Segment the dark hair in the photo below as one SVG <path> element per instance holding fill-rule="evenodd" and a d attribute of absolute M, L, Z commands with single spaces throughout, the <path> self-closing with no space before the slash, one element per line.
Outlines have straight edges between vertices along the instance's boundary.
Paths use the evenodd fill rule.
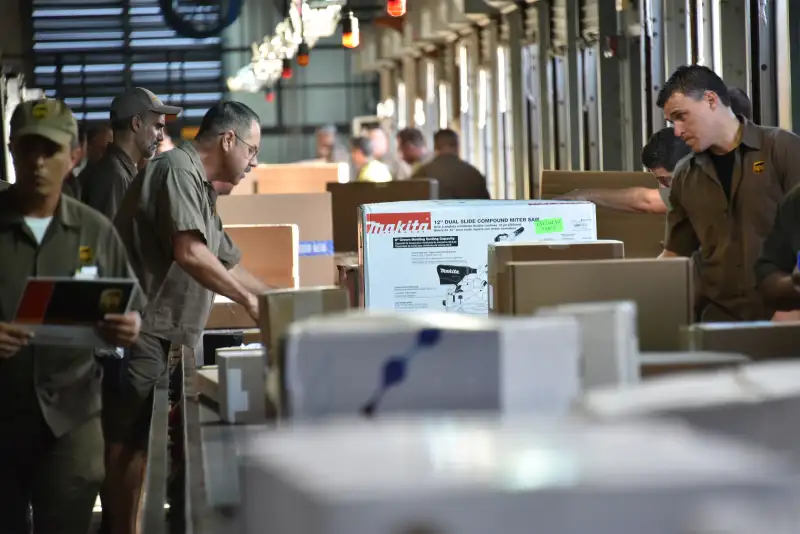
<path fill-rule="evenodd" d="M 748 120 L 752 121 L 753 111 L 752 103 L 745 91 L 737 87 L 729 87 L 728 91 L 731 104 L 730 106 L 733 112 L 737 115 L 741 115 Z"/>
<path fill-rule="evenodd" d="M 88 142 L 88 136 L 89 126 L 85 122 L 81 122 L 78 127 L 78 142 L 81 146 L 84 143 Z"/>
<path fill-rule="evenodd" d="M 721 103 L 727 107 L 731 106 L 730 96 L 727 87 L 721 78 L 713 71 L 707 67 L 698 65 L 685 65 L 678 68 L 670 77 L 660 90 L 656 103 L 659 108 L 663 108 L 667 101 L 676 93 L 681 93 L 698 101 L 708 91 L 716 93 Z"/>
<path fill-rule="evenodd" d="M 165 134 L 169 136 L 173 140 L 179 140 L 181 139 L 183 124 L 178 120 L 170 120 L 172 121 L 167 121 L 164 130 Z"/>
<path fill-rule="evenodd" d="M 424 136 L 420 130 L 415 128 L 404 128 L 397 133 L 397 140 L 402 144 L 408 144 L 417 147 L 421 147 L 425 145 L 425 141 Z"/>
<path fill-rule="evenodd" d="M 86 138 L 87 142 L 91 143 L 97 136 L 103 132 L 112 130 L 110 123 L 106 122 L 102 122 L 89 125 L 86 130 Z"/>
<path fill-rule="evenodd" d="M 367 157 L 372 157 L 373 153 L 373 149 L 371 139 L 365 136 L 358 136 L 350 138 L 350 145 L 351 149 L 355 149 L 360 151 Z"/>
<path fill-rule="evenodd" d="M 692 151 L 680 137 L 675 136 L 673 129 L 668 127 L 661 130 L 652 135 L 647 143 L 642 150 L 641 156 L 642 164 L 649 169 L 663 168 L 671 173 L 679 161 L 689 154 Z"/>
<path fill-rule="evenodd" d="M 435 150 L 448 149 L 452 149 L 459 150 L 459 136 L 453 129 L 442 129 L 435 132 L 433 140 Z"/>
<path fill-rule="evenodd" d="M 253 121 L 260 123 L 260 118 L 251 108 L 244 104 L 236 101 L 221 101 L 209 109 L 206 113 L 203 118 L 197 134 L 196 139 L 215 137 L 229 130 L 233 130 L 238 136 L 243 137 L 247 136 L 251 127 Z"/>

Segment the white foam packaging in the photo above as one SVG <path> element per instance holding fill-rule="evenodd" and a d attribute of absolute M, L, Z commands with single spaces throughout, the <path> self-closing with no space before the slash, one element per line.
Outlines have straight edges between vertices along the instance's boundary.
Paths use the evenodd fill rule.
<path fill-rule="evenodd" d="M 544 413 L 563 416 L 580 397 L 579 369 L 580 335 L 577 321 L 566 317 L 540 318 L 494 318 L 435 313 L 402 313 L 353 311 L 341 314 L 316 317 L 294 323 L 290 328 L 285 341 L 285 359 L 284 384 L 289 416 L 296 419 L 341 415 L 462 411 L 500 411 L 504 413 Z"/>
<path fill-rule="evenodd" d="M 565 305 L 537 310 L 537 316 L 564 316 L 573 317 L 580 323 L 582 343 L 581 372 L 583 388 L 588 389 L 604 386 L 614 386 L 637 383 L 639 379 L 638 343 L 636 306 L 634 302 L 624 301 Z"/>
<path fill-rule="evenodd" d="M 421 533 L 443 534 L 532 533 L 582 534 L 743 532 L 794 533 L 797 504 L 796 490 L 783 479 L 784 462 L 764 451 L 695 433 L 682 426 L 647 423 L 604 425 L 507 420 L 499 421 L 441 418 L 432 419 L 330 422 L 265 433 L 251 441 L 240 459 L 241 509 L 246 533 L 297 534 L 402 534 Z M 737 510 L 738 525 L 760 526 L 755 531 L 723 530 L 733 516 L 721 510 Z M 758 513 L 765 514 L 770 528 L 760 520 Z"/>
<path fill-rule="evenodd" d="M 230 348 L 217 350 L 216 357 L 218 369 L 218 393 L 220 418 L 229 423 L 237 423 L 254 424 L 266 421 L 266 372 L 264 350 L 261 346 L 257 348 Z"/>
<path fill-rule="evenodd" d="M 595 205 L 588 202 L 474 200 L 470 201 L 443 200 L 385 203 L 360 206 L 359 235 L 360 258 L 363 266 L 364 304 L 366 308 L 399 311 L 443 311 L 482 315 L 488 314 L 489 288 L 487 278 L 488 244 L 502 241 L 534 242 L 543 241 L 593 241 L 597 239 Z"/>

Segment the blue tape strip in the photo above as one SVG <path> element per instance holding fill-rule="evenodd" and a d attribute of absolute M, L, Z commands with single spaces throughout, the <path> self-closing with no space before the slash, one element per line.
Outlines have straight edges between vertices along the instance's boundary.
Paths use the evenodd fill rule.
<path fill-rule="evenodd" d="M 299 244 L 299 256 L 334 256 L 333 240 L 328 241 L 301 241 Z"/>

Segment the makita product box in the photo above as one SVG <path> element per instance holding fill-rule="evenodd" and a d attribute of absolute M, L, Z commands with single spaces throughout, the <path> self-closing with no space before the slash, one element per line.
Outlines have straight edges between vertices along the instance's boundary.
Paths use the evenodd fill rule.
<path fill-rule="evenodd" d="M 504 241 L 532 242 L 545 241 L 595 241 L 597 235 L 594 203 L 586 202 L 474 200 L 470 201 L 442 200 L 438 201 L 413 201 L 364 205 L 360 207 L 359 226 L 359 259 L 363 269 L 362 284 L 363 305 L 367 308 L 400 311 L 442 311 L 483 315 L 488 313 L 487 261 L 489 244 Z"/>

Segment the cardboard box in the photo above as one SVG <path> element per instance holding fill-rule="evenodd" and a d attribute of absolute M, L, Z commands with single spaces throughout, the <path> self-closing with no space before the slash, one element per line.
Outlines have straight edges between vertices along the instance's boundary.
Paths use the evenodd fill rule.
<path fill-rule="evenodd" d="M 600 534 L 755 533 L 786 534 L 796 531 L 795 515 L 797 492 L 784 473 L 787 464 L 766 451 L 666 424 L 638 423 L 600 426 L 528 421 L 494 421 L 441 417 L 371 422 L 347 421 L 314 425 L 298 425 L 276 432 L 261 432 L 242 451 L 240 474 L 241 516 L 245 533 L 302 534 L 486 534 L 493 531 L 505 534 Z"/>
<path fill-rule="evenodd" d="M 266 403 L 266 374 L 263 362 L 265 357 L 263 349 L 221 349 L 217 351 L 219 411 L 222 420 L 231 423 L 248 423 L 252 424 L 265 422 L 267 418 Z"/>
<path fill-rule="evenodd" d="M 290 288 L 297 287 L 299 280 L 299 234 L 297 225 L 289 224 L 254 224 L 250 225 L 225 225 L 225 231 L 241 251 L 241 259 L 240 264 L 253 275 L 271 287 L 284 288 Z"/>
<path fill-rule="evenodd" d="M 344 163 L 309 163 L 281 164 L 261 164 L 250 171 L 256 182 L 255 192 L 260 195 L 271 194 L 324 193 L 328 183 L 347 182 L 350 178 L 348 165 Z"/>
<path fill-rule="evenodd" d="M 307 288 L 270 291 L 259 295 L 259 324 L 262 342 L 266 348 L 267 362 L 273 365 L 277 360 L 277 352 L 280 339 L 286 332 L 288 328 L 293 322 L 315 316 L 344 311 L 349 308 L 349 298 L 346 290 L 339 287 L 318 287 L 316 288 Z"/>
<path fill-rule="evenodd" d="M 508 242 L 490 243 L 488 250 L 489 311 L 495 313 L 509 313 L 501 307 L 508 301 L 508 297 L 503 293 L 507 288 L 507 282 L 499 283 L 506 276 L 506 265 L 510 262 L 555 261 L 568 261 L 614 259 L 624 259 L 624 244 L 619 241 L 606 241 L 588 242 L 548 242 L 530 243 Z"/>
<path fill-rule="evenodd" d="M 206 330 L 244 329 L 256 327 L 255 321 L 250 317 L 242 306 L 221 295 L 215 295 L 206 325 Z"/>
<path fill-rule="evenodd" d="M 744 354 L 754 360 L 779 359 L 791 359 L 800 357 L 800 322 L 764 322 L 722 323 L 711 323 L 697 324 L 686 327 L 682 333 L 685 350 L 734 351 Z"/>
<path fill-rule="evenodd" d="M 284 355 L 285 414 L 295 419 L 340 415 L 382 415 L 386 413 L 400 413 L 450 411 L 500 411 L 504 413 L 541 413 L 563 416 L 580 391 L 579 379 L 580 335 L 576 320 L 565 317 L 537 318 L 498 318 L 455 316 L 442 313 L 371 313 L 367 311 L 352 311 L 344 314 L 314 318 L 294 323 L 285 338 Z"/>
<path fill-rule="evenodd" d="M 638 354 L 638 365 L 642 378 L 648 379 L 676 374 L 683 374 L 695 371 L 707 371 L 732 369 L 752 362 L 748 357 L 742 354 L 722 352 L 700 351 L 690 351 L 688 352 L 659 352 L 642 353 Z"/>
<path fill-rule="evenodd" d="M 581 376 L 583 389 L 615 385 L 619 386 L 637 383 L 639 378 L 638 358 L 637 317 L 635 302 L 602 302 L 598 303 L 564 305 L 551 308 L 544 308 L 537 311 L 537 316 L 566 316 L 575 318 L 580 325 L 582 350 L 581 359 Z"/>
<path fill-rule="evenodd" d="M 505 308 L 515 315 L 529 315 L 541 308 L 566 304 L 628 300 L 635 302 L 637 306 L 640 351 L 667 351 L 680 349 L 680 328 L 693 322 L 693 275 L 691 262 L 685 258 L 670 259 L 594 260 L 570 262 L 536 262 L 507 264 L 507 274 L 509 302 Z"/>
<path fill-rule="evenodd" d="M 627 258 L 654 258 L 662 252 L 666 229 L 665 215 L 623 212 L 597 206 L 597 239 L 606 239 L 619 240 L 625 242 L 625 254 Z M 540 195 L 536 198 L 551 199 L 579 189 L 623 189 L 632 187 L 655 188 L 659 185 L 650 173 L 641 172 L 598 171 L 560 171 L 544 170 L 541 176 Z"/>
<path fill-rule="evenodd" d="M 593 204 L 572 202 L 499 201 L 440 201 L 401 202 L 362 206 L 359 231 L 362 239 L 359 253 L 363 272 L 362 285 L 365 308 L 404 311 L 442 311 L 484 315 L 488 314 L 488 244 L 503 241 L 527 242 L 546 241 L 595 241 L 596 235 Z"/>
<path fill-rule="evenodd" d="M 316 193 L 312 194 L 271 195 L 250 195 L 218 198 L 218 212 L 225 225 L 260 224 L 296 224 L 299 229 L 299 270 L 301 287 L 313 287 L 323 285 L 331 285 L 335 283 L 335 268 L 333 258 L 333 237 L 330 193 Z"/>
<path fill-rule="evenodd" d="M 349 183 L 327 183 L 327 191 L 331 194 L 333 213 L 334 247 L 337 252 L 358 252 L 358 209 L 360 205 L 400 201 L 412 201 L 438 199 L 438 180 L 420 180 L 396 181 L 381 183 L 355 182 Z"/>

